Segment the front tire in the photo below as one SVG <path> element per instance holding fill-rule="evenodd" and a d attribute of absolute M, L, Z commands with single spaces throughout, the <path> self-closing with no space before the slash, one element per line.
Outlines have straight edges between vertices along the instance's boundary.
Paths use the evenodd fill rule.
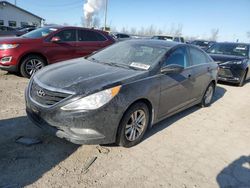
<path fill-rule="evenodd" d="M 131 106 L 125 113 L 120 123 L 118 131 L 117 141 L 116 141 L 118 145 L 125 147 L 131 147 L 136 145 L 141 142 L 149 124 L 150 116 L 149 110 L 146 104 L 142 102 L 138 102 Z"/>
<path fill-rule="evenodd" d="M 28 56 L 22 60 L 20 68 L 20 72 L 23 77 L 29 78 L 35 73 L 39 70 L 43 68 L 46 64 L 45 60 L 39 56 L 35 55 L 30 55 Z"/>
<path fill-rule="evenodd" d="M 214 83 L 210 83 L 207 88 L 202 99 L 201 106 L 203 107 L 207 107 L 211 105 L 215 90 L 215 85 Z"/>
<path fill-rule="evenodd" d="M 247 72 L 247 70 L 246 70 L 243 75 L 241 79 L 240 78 L 240 83 L 237 85 L 240 87 L 242 87 L 244 84 L 246 78 Z"/>

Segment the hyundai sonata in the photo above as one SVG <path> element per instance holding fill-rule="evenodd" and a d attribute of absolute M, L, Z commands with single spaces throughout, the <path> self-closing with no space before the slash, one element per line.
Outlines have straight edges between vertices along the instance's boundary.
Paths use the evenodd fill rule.
<path fill-rule="evenodd" d="M 32 78 L 26 91 L 26 104 L 28 117 L 37 125 L 61 138 L 64 138 L 76 144 L 97 144 L 116 143 L 125 147 L 130 147 L 135 145 L 141 141 L 147 129 L 163 119 L 190 107 L 197 104 L 208 107 L 211 103 L 217 81 L 218 66 L 205 52 L 194 46 L 178 43 L 156 40 L 129 40 L 118 43 L 106 48 L 86 58 L 80 58 L 57 64 L 51 65 L 37 72 Z"/>

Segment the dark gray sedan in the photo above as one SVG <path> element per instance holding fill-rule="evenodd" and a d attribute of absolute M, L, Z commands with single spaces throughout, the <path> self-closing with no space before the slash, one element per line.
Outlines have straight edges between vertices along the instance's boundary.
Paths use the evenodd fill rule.
<path fill-rule="evenodd" d="M 218 65 L 203 51 L 196 47 L 178 43 L 155 40 L 129 40 L 112 45 L 86 58 L 75 59 L 66 62 L 48 66 L 41 70 L 32 77 L 26 92 L 26 104 L 28 117 L 37 125 L 61 138 L 64 138 L 76 144 L 97 144 L 116 143 L 125 147 L 130 147 L 139 143 L 142 139 L 147 129 L 163 119 L 190 107 L 199 104 L 205 107 L 211 104 L 212 99 L 217 81 Z"/>

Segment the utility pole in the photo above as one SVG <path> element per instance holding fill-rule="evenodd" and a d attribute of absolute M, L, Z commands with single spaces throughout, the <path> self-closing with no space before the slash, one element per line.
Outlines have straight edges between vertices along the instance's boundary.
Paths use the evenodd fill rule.
<path fill-rule="evenodd" d="M 15 7 L 17 4 L 17 0 L 15 0 Z"/>
<path fill-rule="evenodd" d="M 105 19 L 104 30 L 106 30 L 107 26 L 107 14 L 108 4 L 108 0 L 106 0 L 105 11 Z"/>

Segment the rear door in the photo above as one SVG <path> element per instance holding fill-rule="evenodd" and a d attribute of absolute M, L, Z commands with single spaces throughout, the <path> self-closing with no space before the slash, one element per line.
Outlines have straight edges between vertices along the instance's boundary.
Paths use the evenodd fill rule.
<path fill-rule="evenodd" d="M 184 68 L 183 72 L 179 73 L 165 74 L 161 74 L 161 92 L 159 108 L 159 118 L 161 118 L 178 110 L 189 104 L 192 98 L 191 94 L 193 89 L 192 72 L 192 68 L 191 70 L 190 65 L 189 53 L 187 47 L 183 46 L 179 47 L 172 52 L 166 59 L 162 66 L 162 67 L 167 66 L 173 64 L 177 64 L 183 66 Z"/>
<path fill-rule="evenodd" d="M 77 51 L 76 49 L 76 54 L 78 57 L 82 57 L 90 54 L 106 46 L 108 44 L 106 43 L 108 39 L 105 36 L 98 32 L 93 30 L 78 29 L 78 36 L 76 45 Z"/>
<path fill-rule="evenodd" d="M 44 44 L 46 49 L 46 55 L 51 63 L 76 58 L 76 29 L 66 29 L 61 31 L 60 31 L 54 35 Z M 53 42 L 49 41 L 54 37 L 59 37 L 61 41 L 57 42 Z"/>
<path fill-rule="evenodd" d="M 206 89 L 212 78 L 213 66 L 212 68 L 211 64 L 213 61 L 206 53 L 201 50 L 197 48 L 191 47 L 189 47 L 190 53 L 191 62 L 192 66 L 194 83 L 194 89 L 192 92 L 196 100 L 200 98 L 202 96 Z"/>

